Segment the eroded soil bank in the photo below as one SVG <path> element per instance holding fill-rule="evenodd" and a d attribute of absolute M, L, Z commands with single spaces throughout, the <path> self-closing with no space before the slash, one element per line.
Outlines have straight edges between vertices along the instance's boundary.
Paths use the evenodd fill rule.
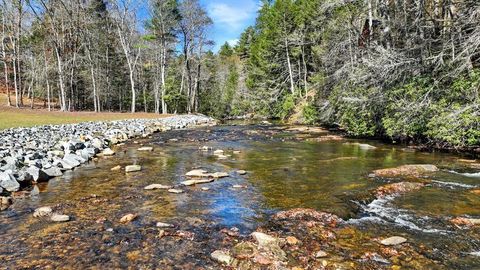
<path fill-rule="evenodd" d="M 113 268 L 150 269 L 474 269 L 480 267 L 480 231 L 477 225 L 480 217 L 479 162 L 448 154 L 419 152 L 373 141 L 348 140 L 319 128 L 261 125 L 240 125 L 211 127 L 161 133 L 113 148 L 115 155 L 101 157 L 48 182 L 35 185 L 30 191 L 15 194 L 14 203 L 0 213 L 0 261 L 5 269 L 40 268 L 62 269 Z M 126 173 L 125 167 L 134 164 L 141 165 L 141 171 Z M 44 215 L 34 214 L 39 207 L 49 207 L 51 212 Z M 59 222 L 53 219 L 53 215 L 67 215 L 70 221 Z M 200 177 L 185 176 L 193 170 L 202 170 Z"/>

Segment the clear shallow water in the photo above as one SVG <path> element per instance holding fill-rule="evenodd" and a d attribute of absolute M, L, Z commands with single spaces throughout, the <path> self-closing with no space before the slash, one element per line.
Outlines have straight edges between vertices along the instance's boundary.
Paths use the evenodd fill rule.
<path fill-rule="evenodd" d="M 245 234 L 268 221 L 268 217 L 277 211 L 299 207 L 311 208 L 336 214 L 369 233 L 377 236 L 396 234 L 404 235 L 413 242 L 425 246 L 425 254 L 446 267 L 472 268 L 480 265 L 479 257 L 469 254 L 480 250 L 479 229 L 457 230 L 447 220 L 457 216 L 480 217 L 480 195 L 470 192 L 480 185 L 480 179 L 463 173 L 477 173 L 452 154 L 414 152 L 399 146 L 394 146 L 374 141 L 315 141 L 315 138 L 327 134 L 322 131 L 288 131 L 278 127 L 244 126 L 220 126 L 188 131 L 175 131 L 155 135 L 150 139 L 137 140 L 141 144 L 155 146 L 155 152 L 138 152 L 139 144 L 131 143 L 116 148 L 116 157 L 101 158 L 63 176 L 37 186 L 32 190 L 33 196 L 17 200 L 9 210 L 0 213 L 0 241 L 9 245 L 0 247 L 0 257 L 13 265 L 15 260 L 21 261 L 14 250 L 23 250 L 22 261 L 40 256 L 32 254 L 34 243 L 40 243 L 46 234 L 72 235 L 76 231 L 74 242 L 92 242 L 78 250 L 78 254 L 91 252 L 84 249 L 106 245 L 102 235 L 95 239 L 96 234 L 109 228 L 118 229 L 118 237 L 128 235 L 129 239 L 146 239 L 149 227 L 159 221 L 183 224 L 187 227 L 197 223 L 206 223 L 216 227 L 238 227 Z M 392 180 L 371 178 L 367 177 L 373 170 L 417 163 L 438 165 L 443 171 L 427 176 L 427 180 L 433 180 L 425 188 L 386 200 L 373 200 L 372 190 Z M 144 187 L 150 184 L 178 185 L 185 180 L 184 174 L 195 168 L 203 168 L 212 171 L 229 172 L 231 176 L 207 184 L 190 187 L 182 187 L 184 194 L 170 194 L 163 190 L 145 191 Z M 32 218 L 32 210 L 44 205 L 57 206 L 64 213 L 72 216 L 73 221 L 61 225 Z M 140 231 L 133 235 L 118 225 L 118 221 L 125 213 L 136 213 L 139 217 L 133 225 Z M 117 165 L 124 165 L 139 164 L 144 168 L 140 173 L 126 174 L 122 171 L 113 172 L 109 169 Z M 204 145 L 223 150 L 232 157 L 220 161 L 210 152 L 198 151 Z M 373 145 L 377 149 L 364 149 L 357 142 Z M 241 169 L 249 172 L 243 176 L 234 172 Z M 124 258 L 119 256 L 117 266 L 121 266 Z M 202 191 L 200 187 L 209 187 L 209 191 Z M 101 199 L 90 199 L 92 194 Z M 233 188 L 239 184 L 246 188 Z M 59 241 L 59 248 L 66 243 Z"/>

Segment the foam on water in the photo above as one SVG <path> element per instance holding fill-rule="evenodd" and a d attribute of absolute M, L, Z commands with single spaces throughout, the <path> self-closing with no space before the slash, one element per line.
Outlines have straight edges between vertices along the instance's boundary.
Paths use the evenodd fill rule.
<path fill-rule="evenodd" d="M 439 184 L 439 185 L 448 187 L 453 188 L 459 187 L 464 188 L 475 188 L 479 186 L 475 185 L 472 185 L 460 183 L 454 182 L 449 182 L 434 180 L 431 181 L 434 183 Z"/>
<path fill-rule="evenodd" d="M 403 209 L 399 209 L 388 205 L 396 196 L 384 196 L 386 197 L 375 199 L 370 203 L 366 205 L 360 204 L 363 211 L 370 216 L 368 216 L 357 219 L 352 219 L 346 222 L 351 223 L 357 223 L 368 222 L 385 223 L 389 222 L 399 226 L 408 228 L 413 230 L 420 231 L 427 233 L 438 233 L 445 234 L 449 231 L 430 228 L 423 228 L 418 225 L 413 221 L 421 220 L 426 221 L 430 219 L 429 217 L 421 217 L 415 216 L 408 211 Z"/>
<path fill-rule="evenodd" d="M 461 175 L 467 177 L 476 178 L 480 178 L 480 172 L 472 173 L 461 173 L 451 170 L 447 171 L 454 174 L 456 174 Z"/>
<path fill-rule="evenodd" d="M 466 253 L 469 255 L 480 257 L 480 251 L 472 251 L 474 252 Z"/>

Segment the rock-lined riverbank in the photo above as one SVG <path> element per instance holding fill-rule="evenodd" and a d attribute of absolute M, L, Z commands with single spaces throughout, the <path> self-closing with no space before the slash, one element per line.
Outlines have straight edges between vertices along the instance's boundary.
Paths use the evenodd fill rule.
<path fill-rule="evenodd" d="M 92 122 L 64 125 L 50 125 L 28 128 L 17 128 L 0 131 L 0 194 L 7 195 L 29 186 L 33 183 L 47 181 L 51 178 L 61 176 L 64 172 L 75 168 L 95 157 L 103 155 L 107 156 L 116 154 L 110 147 L 135 137 L 147 137 L 156 132 L 171 130 L 203 125 L 216 124 L 214 119 L 201 115 L 184 115 L 157 119 L 140 119 L 103 122 Z"/>

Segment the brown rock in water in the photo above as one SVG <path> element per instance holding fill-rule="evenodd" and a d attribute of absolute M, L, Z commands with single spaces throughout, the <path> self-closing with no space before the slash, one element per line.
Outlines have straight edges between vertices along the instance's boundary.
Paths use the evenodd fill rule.
<path fill-rule="evenodd" d="M 307 141 L 323 142 L 328 141 L 340 141 L 344 140 L 344 137 L 337 135 L 326 135 L 324 136 L 323 136 L 315 138 L 308 138 Z"/>
<path fill-rule="evenodd" d="M 0 196 L 0 211 L 6 210 L 12 203 L 12 198 L 10 197 L 4 196 Z"/>
<path fill-rule="evenodd" d="M 397 183 L 394 183 L 385 185 L 380 187 L 376 189 L 375 194 L 377 198 L 380 197 L 397 194 L 402 194 L 414 191 L 419 189 L 425 186 L 425 184 L 423 183 L 409 182 L 401 182 Z"/>
<path fill-rule="evenodd" d="M 116 171 L 121 170 L 122 167 L 119 165 L 117 166 L 116 166 L 112 168 L 111 167 L 111 171 Z"/>
<path fill-rule="evenodd" d="M 233 256 L 239 259 L 245 259 L 254 257 L 257 252 L 257 248 L 253 243 L 249 242 L 242 242 L 233 247 L 232 252 Z"/>
<path fill-rule="evenodd" d="M 470 218 L 461 217 L 457 217 L 450 220 L 450 222 L 454 224 L 455 225 L 460 226 L 471 227 L 475 226 L 480 225 L 480 219 Z"/>
<path fill-rule="evenodd" d="M 375 176 L 380 177 L 392 177 L 409 176 L 413 176 L 417 177 L 427 173 L 435 172 L 439 170 L 435 165 L 423 164 L 417 164 L 413 165 L 405 165 L 393 168 L 382 169 L 374 171 Z"/>
<path fill-rule="evenodd" d="M 315 221 L 327 226 L 332 227 L 336 227 L 338 223 L 342 222 L 342 219 L 335 215 L 329 213 L 321 212 L 317 211 L 313 209 L 303 208 L 297 208 L 286 211 L 281 211 L 274 215 L 272 219 L 281 220 L 287 220 L 310 221 Z"/>
<path fill-rule="evenodd" d="M 122 223 L 128 223 L 132 221 L 137 218 L 137 215 L 133 214 L 128 214 L 124 216 L 120 219 L 121 224 Z"/>
<path fill-rule="evenodd" d="M 296 245 L 300 242 L 299 241 L 296 237 L 291 236 L 287 236 L 289 237 L 286 237 L 286 240 L 288 244 L 294 246 L 292 245 Z"/>

